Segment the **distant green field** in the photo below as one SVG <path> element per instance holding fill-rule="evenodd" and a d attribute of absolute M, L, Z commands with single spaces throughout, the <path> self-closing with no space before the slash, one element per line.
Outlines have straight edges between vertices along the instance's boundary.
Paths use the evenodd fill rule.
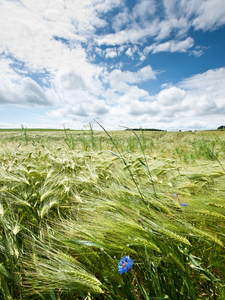
<path fill-rule="evenodd" d="M 91 125 L 89 129 L 80 131 L 36 129 L 0 130 L 0 299 L 130 299 L 191 299 L 225 299 L 225 256 L 224 252 L 225 236 L 225 131 L 174 132 L 154 131 L 105 131 L 101 129 L 94 131 Z"/>

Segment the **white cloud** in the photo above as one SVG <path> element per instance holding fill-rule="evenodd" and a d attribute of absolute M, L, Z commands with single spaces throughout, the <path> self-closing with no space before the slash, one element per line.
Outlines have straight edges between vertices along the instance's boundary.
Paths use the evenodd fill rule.
<path fill-rule="evenodd" d="M 99 76 L 103 74 L 103 68 L 89 62 L 85 48 L 80 43 L 85 42 L 91 37 L 96 27 L 105 25 L 98 16 L 98 12 L 106 12 L 121 4 L 120 1 L 110 0 L 106 1 L 90 0 L 78 1 L 75 6 L 72 1 L 65 1 L 57 0 L 57 4 L 54 0 L 46 1 L 23 0 L 23 5 L 18 2 L 11 2 L 3 0 L 0 6 L 0 41 L 1 47 L 10 58 L 8 63 L 6 57 L 2 57 L 5 61 L 5 70 L 2 69 L 2 79 L 0 85 L 1 104 L 15 104 L 35 106 L 42 105 L 51 106 L 52 104 L 59 106 L 84 103 L 98 107 L 96 103 L 102 92 L 102 84 Z M 46 85 L 50 86 L 44 90 L 33 80 L 28 77 L 40 72 L 48 74 Z M 20 68 L 9 66 L 15 61 L 21 64 Z M 113 52 L 107 52 L 110 57 L 114 56 Z M 23 76 L 24 68 L 26 69 L 26 74 Z"/>
<path fill-rule="evenodd" d="M 154 53 L 163 52 L 186 52 L 191 48 L 192 48 L 194 44 L 194 40 L 190 37 L 188 37 L 188 38 L 182 41 L 179 41 L 171 40 L 164 43 L 158 44 L 152 44 L 151 46 L 147 46 L 144 50 L 144 55 L 148 54 L 150 52 Z"/>
<path fill-rule="evenodd" d="M 102 84 L 99 78 L 100 71 L 97 67 L 95 71 L 93 68 L 89 68 L 86 72 L 83 71 L 77 72 L 72 69 L 68 69 L 62 72 L 58 72 L 54 79 L 52 81 L 52 87 L 58 96 L 59 100 L 58 105 L 62 106 L 67 105 L 85 103 L 89 103 L 89 105 L 95 105 L 95 101 L 99 98 L 102 92 Z"/>
<path fill-rule="evenodd" d="M 213 129 L 224 123 L 225 105 L 225 68 L 219 68 L 221 69 L 209 70 L 204 73 L 195 75 L 180 82 L 177 87 L 173 86 L 167 88 L 160 91 L 157 97 L 158 102 L 155 103 L 155 107 L 156 111 L 155 116 L 159 116 L 159 120 L 163 120 L 170 128 L 179 129 L 202 129 L 205 127 Z"/>
<path fill-rule="evenodd" d="M 17 105 L 34 107 L 39 106 L 50 106 L 54 104 L 51 100 L 51 96 L 54 94 L 50 91 L 46 91 L 41 87 L 33 80 L 25 75 L 18 75 L 9 65 L 13 62 L 9 59 L 4 61 L 0 61 L 0 104 L 3 105 L 7 104 L 12 105 Z"/>
<path fill-rule="evenodd" d="M 176 87 L 170 87 L 170 88 L 160 91 L 157 97 L 160 104 L 164 106 L 169 106 L 180 105 L 184 99 L 186 95 L 185 91 L 180 89 Z"/>
<path fill-rule="evenodd" d="M 136 116 L 141 116 L 146 115 L 154 117 L 159 114 L 159 109 L 158 105 L 156 101 L 140 101 L 136 99 L 134 99 L 131 103 L 130 101 L 129 110 L 129 114 L 138 117 Z"/>
<path fill-rule="evenodd" d="M 74 105 L 68 105 L 55 110 L 50 111 L 48 114 L 51 117 L 57 118 L 59 119 L 66 118 L 74 120 L 78 118 L 82 118 L 86 119 L 91 118 L 93 119 L 100 116 L 105 115 L 109 113 L 109 108 L 105 103 L 104 101 L 100 100 L 96 100 L 93 106 L 88 103 L 74 103 Z"/>
<path fill-rule="evenodd" d="M 129 68 L 128 61 L 137 59 L 137 55 L 142 62 L 149 53 L 170 52 L 181 52 L 199 56 L 203 54 L 203 48 L 194 46 L 194 40 L 189 34 L 189 30 L 192 26 L 194 30 L 214 30 L 225 23 L 225 6 L 223 0 L 166 0 L 158 2 L 153 0 L 138 0 L 130 11 L 125 1 L 117 0 L 87 0 L 67 1 L 59 0 L 40 1 L 30 0 L 12 1 L 2 0 L 0 7 L 0 50 L 1 54 L 0 71 L 0 105 L 17 105 L 29 107 L 48 107 L 52 109 L 48 114 L 60 124 L 65 121 L 71 120 L 71 124 L 77 125 L 90 119 L 99 117 L 102 121 L 114 128 L 119 124 L 129 125 L 135 120 L 136 124 L 148 127 L 163 127 L 165 123 L 172 128 L 179 128 L 183 121 L 183 126 L 209 126 L 207 116 L 212 116 L 212 124 L 220 121 L 218 117 L 223 115 L 225 111 L 225 73 L 224 68 L 208 71 L 186 79 L 175 86 L 171 84 L 154 96 L 150 95 L 150 89 L 146 88 L 148 81 L 156 80 L 157 72 L 149 65 L 132 72 Z M 95 57 L 112 58 L 111 64 L 106 60 L 102 59 L 98 65 L 93 63 Z M 119 55 L 123 55 L 123 61 L 119 61 Z M 109 18 L 108 12 L 112 13 Z M 117 15 L 113 16 L 116 10 Z"/>
<path fill-rule="evenodd" d="M 136 43 L 148 37 L 151 37 L 156 35 L 158 31 L 158 21 L 154 20 L 154 21 L 148 24 L 146 22 L 145 27 L 141 28 L 140 26 L 136 25 L 135 25 L 131 28 L 126 29 L 116 32 L 115 34 L 111 33 L 106 35 L 102 37 L 96 37 L 96 42 L 100 45 L 120 45 L 125 44 L 129 42 L 132 43 Z"/>
<path fill-rule="evenodd" d="M 203 49 L 199 49 L 198 48 L 194 49 L 189 53 L 197 57 L 199 57 L 204 53 Z"/>
<path fill-rule="evenodd" d="M 120 31 L 123 27 L 128 27 L 128 28 L 132 27 L 136 27 L 138 23 L 143 25 L 154 13 L 156 10 L 155 0 L 139 0 L 134 6 L 130 12 L 128 8 L 124 8 L 124 10 L 120 12 L 114 17 L 112 27 L 116 32 Z"/>
<path fill-rule="evenodd" d="M 191 21 L 192 26 L 197 30 L 201 29 L 205 31 L 208 30 L 214 30 L 221 26 L 225 24 L 225 7 L 224 0 L 206 0 L 204 1 L 200 0 L 196 0 L 184 1 L 184 0 L 180 2 L 180 9 L 186 14 L 187 18 L 191 19 L 193 17 Z"/>
<path fill-rule="evenodd" d="M 128 23 L 129 25 L 130 20 L 130 16 L 129 13 L 128 8 L 124 8 L 124 10 L 123 11 L 118 13 L 113 19 L 113 21 L 112 28 L 117 32 L 121 30 L 125 25 L 126 27 Z"/>
<path fill-rule="evenodd" d="M 162 11 L 161 13 L 161 9 L 158 13 L 156 9 L 157 5 L 152 1 L 143 1 L 139 1 L 130 13 L 127 9 L 120 13 L 114 17 L 113 27 L 116 32 L 105 35 L 96 39 L 99 45 L 119 45 L 129 43 L 143 43 L 146 39 L 153 38 L 158 41 L 169 38 L 172 32 L 176 31 L 176 37 L 183 38 L 191 26 L 191 24 L 189 20 L 183 16 L 181 17 L 177 16 L 175 12 L 177 11 L 176 7 L 175 5 L 174 12 L 168 12 L 166 19 L 161 19 Z M 157 7 L 163 7 L 162 4 Z"/>
<path fill-rule="evenodd" d="M 219 68 L 221 69 L 209 70 L 202 74 L 198 74 L 181 82 L 179 85 L 180 87 L 185 89 L 192 97 L 192 103 L 195 108 L 195 115 L 209 115 L 216 114 L 220 115 L 225 113 L 225 68 Z"/>
<path fill-rule="evenodd" d="M 28 77 L 23 78 L 23 79 L 16 82 L 11 81 L 6 78 L 1 78 L 0 76 L 0 104 L 3 104 L 16 105 L 33 107 L 38 106 L 50 106 L 53 104 L 52 103 L 47 95 L 47 94 L 36 82 Z"/>
<path fill-rule="evenodd" d="M 92 39 L 97 28 L 106 26 L 106 21 L 98 14 L 101 12 L 107 12 L 116 7 L 121 5 L 120 1 L 110 0 L 105 1 L 93 0 L 76 1 L 76 6 L 73 1 L 69 1 L 53 0 L 45 1 L 23 0 L 23 5 L 19 2 L 11 2 L 3 0 L 0 6 L 0 29 L 1 45 L 2 49 L 7 49 L 8 53 L 12 55 L 19 60 L 24 62 L 36 71 L 44 67 L 51 72 L 57 72 L 57 70 L 65 69 L 72 64 L 75 69 L 80 70 L 84 68 L 88 63 L 86 52 L 80 43 L 86 43 Z M 54 37 L 60 39 L 55 41 Z"/>
<path fill-rule="evenodd" d="M 132 92 L 121 97 L 117 103 L 107 116 L 107 121 L 115 115 L 118 124 L 134 127 L 159 128 L 163 129 L 178 130 L 196 129 L 199 130 L 208 128 L 212 129 L 217 127 L 224 123 L 225 105 L 225 67 L 220 69 L 210 70 L 204 73 L 193 76 L 179 83 L 179 86 L 170 86 L 162 90 L 154 97 L 146 96 L 144 101 Z M 135 115 L 135 121 L 133 118 Z"/>
<path fill-rule="evenodd" d="M 134 7 L 132 13 L 134 19 L 140 18 L 142 21 L 146 19 L 150 16 L 154 14 L 156 10 L 156 4 L 154 0 L 139 0 L 137 4 Z"/>
<path fill-rule="evenodd" d="M 129 47 L 125 53 L 127 56 L 132 57 L 133 57 L 133 53 L 130 47 Z"/>
<path fill-rule="evenodd" d="M 91 3 L 96 10 L 96 11 L 102 13 L 106 13 L 114 9 L 115 8 L 120 7 L 122 6 L 123 8 L 123 2 L 122 4 L 121 0 L 94 0 L 96 1 L 89 0 L 89 5 L 91 5 Z"/>
<path fill-rule="evenodd" d="M 107 48 L 105 52 L 105 57 L 108 58 L 113 58 L 117 57 L 117 53 L 116 48 Z"/>
<path fill-rule="evenodd" d="M 197 74 L 193 76 L 182 81 L 179 85 L 179 86 L 189 90 L 197 90 L 199 89 L 204 91 L 205 90 L 212 90 L 217 91 L 222 94 L 225 90 L 225 68 L 221 68 L 217 69 L 211 69 L 201 74 Z"/>
<path fill-rule="evenodd" d="M 174 0 L 164 0 L 156 6 L 156 2 L 143 0 L 138 2 L 131 11 L 125 9 L 114 17 L 113 26 L 115 33 L 111 33 L 103 36 L 96 39 L 99 45 L 119 45 L 127 43 L 137 43 L 150 38 L 154 38 L 158 42 L 167 38 L 174 34 L 176 39 L 182 40 L 183 38 L 187 36 L 189 30 L 192 26 L 197 30 L 214 30 L 225 24 L 225 9 L 224 0 L 204 0 L 184 0 L 180 1 Z M 170 47 L 166 48 L 164 44 L 166 50 L 170 51 Z M 164 18 L 161 17 L 164 13 Z M 174 52 L 178 50 L 173 49 Z"/>
<path fill-rule="evenodd" d="M 151 79 L 156 79 L 156 72 L 152 70 L 151 66 L 149 65 L 140 69 L 136 72 L 126 71 L 122 71 L 118 69 L 113 70 L 108 76 L 108 81 L 110 82 L 111 86 L 115 86 L 119 83 L 124 83 L 133 84 L 145 81 Z"/>

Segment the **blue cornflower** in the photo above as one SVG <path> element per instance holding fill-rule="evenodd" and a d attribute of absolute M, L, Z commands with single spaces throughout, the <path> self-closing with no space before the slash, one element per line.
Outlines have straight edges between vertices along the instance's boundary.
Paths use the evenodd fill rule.
<path fill-rule="evenodd" d="M 129 258 L 131 257 L 127 256 L 124 256 L 124 257 L 120 259 L 118 266 L 119 273 L 122 274 L 124 272 L 128 272 L 131 268 L 133 264 L 134 261 Z"/>
<path fill-rule="evenodd" d="M 185 206 L 184 207 L 189 205 L 186 203 L 181 203 L 181 206 Z"/>

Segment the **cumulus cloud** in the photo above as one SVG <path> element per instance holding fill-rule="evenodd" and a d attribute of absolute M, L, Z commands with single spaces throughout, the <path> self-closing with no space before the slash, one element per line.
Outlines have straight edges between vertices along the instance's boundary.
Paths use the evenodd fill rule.
<path fill-rule="evenodd" d="M 0 89 L 0 104 L 17 105 L 34 107 L 37 106 L 51 106 L 52 104 L 46 93 L 43 90 L 36 82 L 28 77 L 24 78 L 18 82 L 13 82 L 5 78 L 1 78 Z"/>
<path fill-rule="evenodd" d="M 129 47 L 125 53 L 127 56 L 132 57 L 133 57 L 133 52 L 131 48 Z"/>
<path fill-rule="evenodd" d="M 90 119 L 98 117 L 103 121 L 109 121 L 112 127 L 121 124 L 136 122 L 147 127 L 163 127 L 166 122 L 172 129 L 180 126 L 178 119 L 185 121 L 187 126 L 205 127 L 207 123 L 207 116 L 211 115 L 213 120 L 225 113 L 225 72 L 223 67 L 190 77 L 175 85 L 171 84 L 154 95 L 150 94 L 147 84 L 157 80 L 158 72 L 149 65 L 144 66 L 143 62 L 149 55 L 161 52 L 186 53 L 200 56 L 204 53 L 201 47 L 195 47 L 194 39 L 190 34 L 190 27 L 194 30 L 214 30 L 225 23 L 225 6 L 222 0 L 180 0 L 163 0 L 158 2 L 154 0 L 137 0 L 135 4 L 127 6 L 125 1 L 115 0 L 84 0 L 75 2 L 58 0 L 40 1 L 29 0 L 13 1 L 2 0 L 0 7 L 0 106 L 17 105 L 29 107 L 50 107 L 49 116 L 58 120 L 59 124 L 69 119 L 77 126 Z M 133 67 L 133 72 L 129 68 L 129 63 L 138 57 L 139 61 Z M 123 59 L 119 61 L 121 54 Z"/>
<path fill-rule="evenodd" d="M 75 119 L 79 117 L 87 119 L 88 116 L 94 118 L 98 116 L 106 115 L 109 111 L 109 108 L 104 101 L 100 100 L 96 100 L 96 101 L 93 106 L 87 103 L 75 103 L 72 105 L 65 106 L 58 109 L 49 111 L 48 115 L 52 117 L 61 119 L 62 118 Z"/>
<path fill-rule="evenodd" d="M 109 83 L 110 81 L 111 86 L 114 86 L 119 83 L 124 83 L 133 84 L 145 81 L 151 79 L 156 79 L 156 72 L 152 70 L 152 69 L 150 65 L 147 66 L 140 69 L 136 72 L 126 71 L 121 71 L 120 69 L 116 69 L 109 73 L 108 78 Z"/>
<path fill-rule="evenodd" d="M 176 87 L 170 87 L 170 88 L 160 91 L 157 97 L 158 100 L 161 105 L 166 106 L 173 106 L 179 104 L 181 104 L 184 99 L 186 95 L 185 91 L 180 89 Z"/>
<path fill-rule="evenodd" d="M 29 77 L 22 74 L 22 76 L 18 74 L 9 66 L 13 62 L 9 59 L 4 61 L 0 61 L 0 68 L 1 66 L 0 75 L 0 104 L 16 105 L 36 107 L 37 106 L 49 106 L 54 105 L 50 98 L 51 92 L 45 90 L 33 80 Z"/>
<path fill-rule="evenodd" d="M 156 97 L 158 101 L 154 102 L 155 116 L 159 116 L 161 120 L 171 125 L 170 127 L 178 129 L 178 124 L 180 124 L 180 128 L 201 129 L 205 126 L 215 128 L 215 124 L 222 124 L 224 120 L 225 106 L 225 68 L 221 68 L 219 69 L 209 70 L 201 74 L 197 74 L 180 82 L 177 86 L 171 86 L 160 91 Z"/>
<path fill-rule="evenodd" d="M 117 57 L 117 52 L 115 48 L 111 49 L 113 48 L 109 48 L 105 50 L 105 57 L 108 58 L 113 58 Z"/>
<path fill-rule="evenodd" d="M 146 115 L 154 117 L 159 114 L 159 107 L 157 102 L 155 101 L 139 101 L 136 99 L 134 99 L 134 100 L 130 102 L 129 109 L 129 114 L 138 117 Z"/>
<path fill-rule="evenodd" d="M 189 78 L 183 80 L 183 81 L 178 85 L 186 89 L 191 90 L 199 90 L 197 89 L 204 90 L 212 90 L 217 91 L 222 94 L 224 93 L 225 89 L 225 68 L 223 67 L 224 68 L 212 69 L 211 69 L 201 74 L 197 74 Z M 222 92 L 221 90 L 222 87 Z"/>
<path fill-rule="evenodd" d="M 225 109 L 225 68 L 219 68 L 221 69 L 209 70 L 201 74 L 197 74 L 181 82 L 176 86 L 170 86 L 162 90 L 156 95 L 142 99 L 133 93 L 122 95 L 117 103 L 107 116 L 107 120 L 111 119 L 113 115 L 119 114 L 116 118 L 120 124 L 124 124 L 125 119 L 128 125 L 130 121 L 134 128 L 134 122 L 139 127 L 148 127 L 165 129 L 184 130 L 188 129 L 199 130 L 206 128 L 215 128 L 215 124 L 223 124 Z"/>
<path fill-rule="evenodd" d="M 204 73 L 195 75 L 190 78 L 183 80 L 179 85 L 180 87 L 185 89 L 192 97 L 192 101 L 194 105 L 195 109 L 195 115 L 201 114 L 200 115 L 225 114 L 225 68 L 218 68 L 220 69 L 209 70 Z"/>

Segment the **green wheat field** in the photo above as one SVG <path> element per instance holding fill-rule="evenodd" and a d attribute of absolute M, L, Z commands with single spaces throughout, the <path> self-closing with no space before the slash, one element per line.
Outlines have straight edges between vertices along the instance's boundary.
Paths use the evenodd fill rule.
<path fill-rule="evenodd" d="M 109 132 L 100 127 L 97 132 L 90 123 L 86 130 L 76 131 L 67 129 L 57 130 L 34 130 L 23 128 L 16 130 L 0 130 L 0 299 L 43 299 L 52 300 L 75 299 L 147 299 L 191 299 L 225 299 L 225 131 L 180 132 L 119 130 Z M 126 256 L 132 260 L 133 264 L 128 270 L 122 265 L 123 274 L 118 271 L 119 261 Z"/>

